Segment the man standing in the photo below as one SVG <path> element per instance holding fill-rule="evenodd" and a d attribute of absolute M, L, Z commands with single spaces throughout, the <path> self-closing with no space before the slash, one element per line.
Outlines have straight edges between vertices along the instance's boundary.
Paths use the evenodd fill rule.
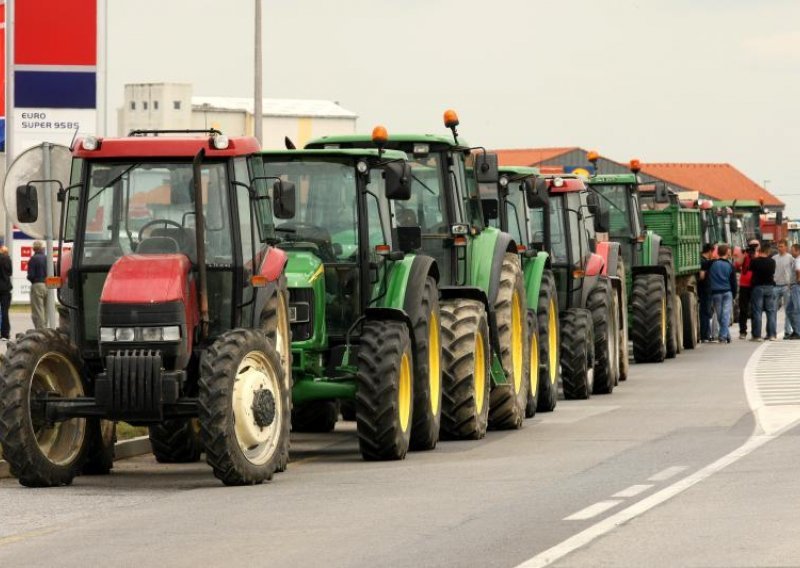
<path fill-rule="evenodd" d="M 765 242 L 761 246 L 757 257 L 750 262 L 750 269 L 752 273 L 752 294 L 751 298 L 752 310 L 752 341 L 761 341 L 762 313 L 766 313 L 767 324 L 766 329 L 766 338 L 771 341 L 777 339 L 777 313 L 775 305 L 775 275 L 776 263 L 770 256 L 769 244 Z"/>
<path fill-rule="evenodd" d="M 712 292 L 709 283 L 709 269 L 714 261 L 713 255 L 714 251 L 714 245 L 710 243 L 706 243 L 703 247 L 701 255 L 700 279 L 698 287 L 700 307 L 700 338 L 701 342 L 708 342 L 711 338 L 712 304 Z"/>
<path fill-rule="evenodd" d="M 8 253 L 8 248 L 5 246 L 0 246 L 0 339 L 4 341 L 8 340 L 10 336 L 10 328 L 9 309 L 11 302 L 13 285 L 12 284 L 12 278 L 13 268 L 11 259 Z"/>
<path fill-rule="evenodd" d="M 784 339 L 789 339 L 794 330 L 786 309 L 790 298 L 790 286 L 793 280 L 794 272 L 794 260 L 792 256 L 788 251 L 788 243 L 786 239 L 781 239 L 778 243 L 778 253 L 771 258 L 776 262 L 775 281 L 776 313 L 783 307 L 788 316 L 785 318 L 784 333 Z"/>
<path fill-rule="evenodd" d="M 794 263 L 792 269 L 792 278 L 790 282 L 790 298 L 786 308 L 786 316 L 791 322 L 793 333 L 787 339 L 800 340 L 800 244 L 796 243 L 792 245 L 791 252 Z"/>
<path fill-rule="evenodd" d="M 36 329 L 47 328 L 47 290 L 45 282 L 47 273 L 46 266 L 46 258 L 43 245 L 41 241 L 34 241 L 33 246 L 33 254 L 28 263 L 27 278 L 31 283 L 30 300 L 33 324 Z"/>
<path fill-rule="evenodd" d="M 718 247 L 718 259 L 710 265 L 707 278 L 711 289 L 712 302 L 719 322 L 719 343 L 730 343 L 731 339 L 729 330 L 733 298 L 737 290 L 736 273 L 729 259 L 729 246 L 721 243 Z"/>
<path fill-rule="evenodd" d="M 752 274 L 750 270 L 750 264 L 754 258 L 759 248 L 759 244 L 758 240 L 754 239 L 749 242 L 740 262 L 737 262 L 736 267 L 740 271 L 739 288 L 739 323 L 740 339 L 747 339 L 747 321 L 751 314 L 751 284 Z"/>

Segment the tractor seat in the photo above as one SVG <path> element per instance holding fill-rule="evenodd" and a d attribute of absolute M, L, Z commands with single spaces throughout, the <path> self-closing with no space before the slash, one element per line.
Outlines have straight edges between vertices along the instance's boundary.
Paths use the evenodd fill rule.
<path fill-rule="evenodd" d="M 143 240 L 142 244 L 148 240 L 158 237 L 173 239 L 177 244 L 178 248 L 175 252 L 180 252 L 186 254 L 192 262 L 196 261 L 196 251 L 195 234 L 193 229 L 187 228 L 180 229 L 171 227 L 153 229 L 150 234 L 149 238 Z"/>
<path fill-rule="evenodd" d="M 137 254 L 172 254 L 180 252 L 179 246 L 176 240 L 170 237 L 162 237 L 150 237 L 143 240 L 138 246 L 136 250 Z"/>

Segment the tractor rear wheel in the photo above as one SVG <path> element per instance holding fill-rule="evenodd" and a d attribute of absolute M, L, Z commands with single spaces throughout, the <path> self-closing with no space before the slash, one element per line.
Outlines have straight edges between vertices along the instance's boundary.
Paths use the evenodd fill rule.
<path fill-rule="evenodd" d="M 463 299 L 442 302 L 441 306 L 444 365 L 443 370 L 442 435 L 443 439 L 479 439 L 484 437 L 487 431 L 490 393 L 491 384 L 489 330 L 485 308 L 481 302 Z"/>
<path fill-rule="evenodd" d="M 667 326 L 667 305 L 665 285 L 663 277 L 657 274 L 642 274 L 634 278 L 632 293 L 632 331 L 634 359 L 637 363 L 658 362 L 663 362 L 666 354 Z"/>
<path fill-rule="evenodd" d="M 626 268 L 625 268 L 623 259 L 620 255 L 617 265 L 617 277 L 620 279 L 621 289 L 618 314 L 622 319 L 620 327 L 619 352 L 619 381 L 625 381 L 628 377 L 630 364 L 629 357 L 629 336 L 627 280 Z"/>
<path fill-rule="evenodd" d="M 159 463 L 192 463 L 200 460 L 203 448 L 199 422 L 194 418 L 178 418 L 165 420 L 160 423 L 149 426 L 149 438 L 154 456 Z"/>
<path fill-rule="evenodd" d="M 538 406 L 540 362 L 540 350 L 539 343 L 538 324 L 536 314 L 532 310 L 528 310 L 527 314 L 527 318 L 529 333 L 529 355 L 528 378 L 529 382 L 525 417 L 530 418 L 534 417 Z"/>
<path fill-rule="evenodd" d="M 594 377 L 594 339 L 591 313 L 588 309 L 575 308 L 566 310 L 562 315 L 561 322 L 561 356 L 562 380 L 565 398 L 569 400 L 578 399 L 588 399 L 593 391 Z"/>
<path fill-rule="evenodd" d="M 681 299 L 683 314 L 683 346 L 687 349 L 694 349 L 698 342 L 699 331 L 698 333 L 699 309 L 698 300 L 696 294 L 691 291 L 686 291 L 681 295 Z"/>
<path fill-rule="evenodd" d="M 116 432 L 116 422 L 94 418 L 87 420 L 87 437 L 89 441 L 85 460 L 81 470 L 81 475 L 108 475 L 113 468 L 115 454 Z"/>
<path fill-rule="evenodd" d="M 356 417 L 360 451 L 364 460 L 398 460 L 404 458 L 409 448 L 413 409 L 413 374 L 414 362 L 408 328 L 403 322 L 393 321 L 367 320 L 363 325 L 358 352 L 357 365 Z"/>
<path fill-rule="evenodd" d="M 262 332 L 248 329 L 234 329 L 223 334 L 210 346 L 201 359 L 198 404 L 200 425 L 208 463 L 214 471 L 215 476 L 227 485 L 253 485 L 271 479 L 288 447 L 290 426 L 290 397 L 278 352 Z"/>
<path fill-rule="evenodd" d="M 666 268 L 666 291 L 667 313 L 667 329 L 666 358 L 675 358 L 680 351 L 678 328 L 678 313 L 674 263 L 673 253 L 670 248 L 663 246 L 659 248 L 658 259 L 658 264 Z"/>
<path fill-rule="evenodd" d="M 538 302 L 537 312 L 540 354 L 539 393 L 537 403 L 537 412 L 549 412 L 555 409 L 558 396 L 558 382 L 560 374 L 560 337 L 558 303 L 554 276 L 550 270 L 545 270 L 542 277 Z"/>
<path fill-rule="evenodd" d="M 592 394 L 611 394 L 615 385 L 617 368 L 616 361 L 618 352 L 617 325 L 617 317 L 612 299 L 614 292 L 607 280 L 601 280 L 589 294 L 587 302 L 587 309 L 591 312 L 594 341 L 594 378 Z"/>
<path fill-rule="evenodd" d="M 419 294 L 410 291 L 406 297 L 405 308 L 411 320 L 415 350 L 414 371 L 414 404 L 410 446 L 411 450 L 417 451 L 434 449 L 439 439 L 442 407 L 442 381 L 441 360 L 442 356 L 440 328 L 440 309 L 436 281 L 428 275 Z"/>
<path fill-rule="evenodd" d="M 22 485 L 30 487 L 48 487 L 69 485 L 80 471 L 89 446 L 87 419 L 75 418 L 53 424 L 47 422 L 43 406 L 36 401 L 44 397 L 79 397 L 85 394 L 82 372 L 83 365 L 76 346 L 63 334 L 54 329 L 29 330 L 10 344 L 0 366 L 0 444 L 11 472 Z"/>
<path fill-rule="evenodd" d="M 278 280 L 275 291 L 267 300 L 262 309 L 259 319 L 260 326 L 279 354 L 286 379 L 286 387 L 290 393 L 293 386 L 292 375 L 291 333 L 288 314 L 289 296 L 286 277 L 282 275 Z M 278 472 L 284 471 L 288 465 L 289 455 L 289 444 L 287 444 L 279 461 Z"/>
<path fill-rule="evenodd" d="M 296 432 L 313 433 L 327 433 L 333 431 L 338 420 L 339 412 L 339 404 L 337 400 L 319 400 L 302 403 L 294 404 L 291 414 L 292 431 Z"/>
<path fill-rule="evenodd" d="M 518 429 L 523 425 L 527 401 L 529 353 L 529 345 L 525 291 L 523 277 L 518 254 L 506 253 L 502 263 L 497 296 L 494 306 L 500 351 L 500 359 L 507 382 L 493 387 L 490 395 L 489 424 L 492 429 Z"/>

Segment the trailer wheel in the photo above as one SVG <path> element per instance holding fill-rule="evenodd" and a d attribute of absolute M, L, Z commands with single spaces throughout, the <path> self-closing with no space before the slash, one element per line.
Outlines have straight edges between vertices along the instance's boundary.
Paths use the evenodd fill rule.
<path fill-rule="evenodd" d="M 558 303 L 554 276 L 550 270 L 545 270 L 542 277 L 537 309 L 540 355 L 539 393 L 537 403 L 537 412 L 549 412 L 555 409 L 558 397 L 558 382 L 560 375 L 560 337 Z"/>
<path fill-rule="evenodd" d="M 630 363 L 629 358 L 630 354 L 629 349 L 629 334 L 627 280 L 627 274 L 621 255 L 617 264 L 617 276 L 620 280 L 621 284 L 621 296 L 619 308 L 619 314 L 622 319 L 620 327 L 619 354 L 619 381 L 624 381 L 628 378 Z"/>
<path fill-rule="evenodd" d="M 208 463 L 214 471 L 215 476 L 227 485 L 253 485 L 271 479 L 288 447 L 290 424 L 290 396 L 278 353 L 262 332 L 246 329 L 234 329 L 223 334 L 210 346 L 201 359 L 198 404 L 200 425 Z"/>
<path fill-rule="evenodd" d="M 536 313 L 529 309 L 527 313 L 527 318 L 529 333 L 529 357 L 528 376 L 529 380 L 527 402 L 525 412 L 525 417 L 530 418 L 534 417 L 538 406 L 540 361 L 540 351 L 539 342 L 538 323 Z"/>
<path fill-rule="evenodd" d="M 699 331 L 698 327 L 699 313 L 698 315 L 699 307 L 697 297 L 692 291 L 687 291 L 682 294 L 681 299 L 683 314 L 683 344 L 686 349 L 694 349 L 698 342 Z"/>
<path fill-rule="evenodd" d="M 203 450 L 203 446 L 199 422 L 194 418 L 179 418 L 166 420 L 148 427 L 150 442 L 154 456 L 159 463 L 191 463 L 199 461 Z"/>
<path fill-rule="evenodd" d="M 440 309 L 436 281 L 430 276 L 425 279 L 421 299 L 414 294 L 407 294 L 406 310 L 411 318 L 415 350 L 414 369 L 414 404 L 410 446 L 411 450 L 417 451 L 434 449 L 439 438 L 442 406 L 442 377 L 441 362 L 442 356 L 440 326 Z"/>
<path fill-rule="evenodd" d="M 573 308 L 563 313 L 561 321 L 561 354 L 562 380 L 564 395 L 567 400 L 582 399 L 588 399 L 593 391 L 594 379 L 594 348 L 595 344 L 591 313 L 587 309 Z"/>
<path fill-rule="evenodd" d="M 409 449 L 413 410 L 413 357 L 408 328 L 404 323 L 396 321 L 367 320 L 363 325 L 358 352 L 358 364 L 356 402 L 356 417 L 360 451 L 366 461 L 403 459 Z"/>
<path fill-rule="evenodd" d="M 497 296 L 494 307 L 500 350 L 500 358 L 507 382 L 493 387 L 490 395 L 489 424 L 492 429 L 517 429 L 523 425 L 527 400 L 529 354 L 529 344 L 524 283 L 518 255 L 506 252 L 502 265 Z"/>
<path fill-rule="evenodd" d="M 294 404 L 291 414 L 292 431 L 296 432 L 313 433 L 327 433 L 333 431 L 338 420 L 339 412 L 339 402 L 336 400 L 318 400 L 302 403 Z"/>
<path fill-rule="evenodd" d="M 676 316 L 676 333 L 677 337 L 676 339 L 677 353 L 683 352 L 684 334 L 683 307 L 681 297 L 676 297 L 676 306 L 675 310 Z"/>
<path fill-rule="evenodd" d="M 612 299 L 613 291 L 607 281 L 601 280 L 590 293 L 587 300 L 587 309 L 591 312 L 594 342 L 594 378 L 592 394 L 610 394 L 615 386 L 618 348 L 617 329 L 617 315 L 614 309 Z"/>
<path fill-rule="evenodd" d="M 666 288 L 667 322 L 666 358 L 675 358 L 680 351 L 678 329 L 678 308 L 676 304 L 678 300 L 676 291 L 674 261 L 672 249 L 663 246 L 659 248 L 658 259 L 658 265 L 666 267 Z"/>
<path fill-rule="evenodd" d="M 87 419 L 75 418 L 54 424 L 46 422 L 42 406 L 35 403 L 40 397 L 80 397 L 85 393 L 81 370 L 83 366 L 77 349 L 65 335 L 55 330 L 43 329 L 29 331 L 21 335 L 17 341 L 9 344 L 5 357 L 0 365 L 0 443 L 3 449 L 3 457 L 9 464 L 11 473 L 26 487 L 48 487 L 69 485 L 81 469 L 89 444 Z"/>
<path fill-rule="evenodd" d="M 443 382 L 442 435 L 443 439 L 479 439 L 484 437 L 487 431 L 490 393 L 491 384 L 489 330 L 485 308 L 481 302 L 464 299 L 457 299 L 441 303 L 443 352 L 444 357 Z"/>
<path fill-rule="evenodd" d="M 634 360 L 638 363 L 663 362 L 666 354 L 667 328 L 667 303 L 664 279 L 658 274 L 642 274 L 634 278 L 632 293 L 632 319 L 633 327 L 631 331 L 633 340 Z"/>

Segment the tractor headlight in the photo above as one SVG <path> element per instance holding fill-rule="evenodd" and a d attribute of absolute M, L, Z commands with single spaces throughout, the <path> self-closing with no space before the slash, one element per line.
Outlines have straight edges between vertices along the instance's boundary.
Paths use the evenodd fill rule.
<path fill-rule="evenodd" d="M 115 341 L 133 341 L 135 338 L 135 332 L 133 328 L 117 328 L 115 331 Z"/>
<path fill-rule="evenodd" d="M 115 328 L 101 327 L 100 330 L 100 340 L 103 342 L 110 342 L 115 340 Z"/>
<path fill-rule="evenodd" d="M 100 342 L 131 342 L 135 341 L 148 342 L 175 342 L 181 340 L 181 330 L 180 326 L 147 326 L 149 327 L 128 327 L 124 328 L 100 327 Z"/>
<path fill-rule="evenodd" d="M 163 328 L 163 341 L 177 341 L 181 339 L 180 326 L 168 326 Z"/>
<path fill-rule="evenodd" d="M 143 341 L 163 341 L 163 327 L 144 327 L 141 331 Z"/>

